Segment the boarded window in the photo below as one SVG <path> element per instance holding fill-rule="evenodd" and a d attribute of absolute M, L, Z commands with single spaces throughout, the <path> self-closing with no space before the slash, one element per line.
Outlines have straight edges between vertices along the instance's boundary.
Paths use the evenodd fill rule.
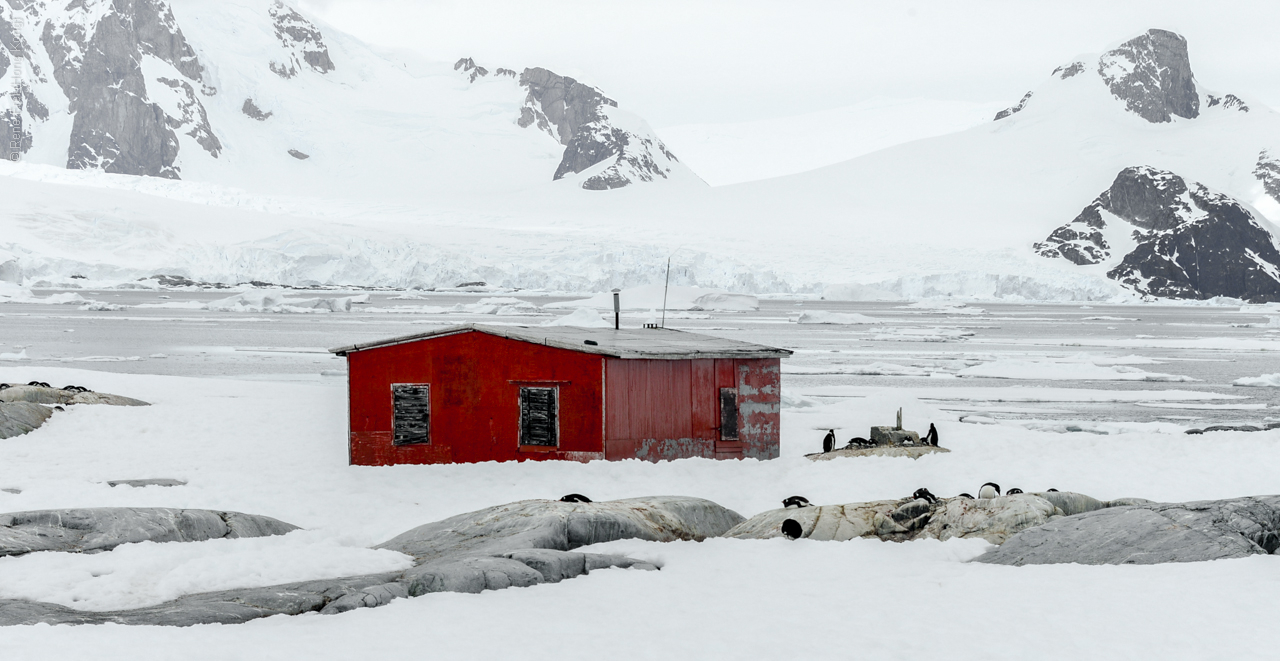
<path fill-rule="evenodd" d="M 557 389 L 542 387 L 520 387 L 520 445 L 558 447 L 558 414 Z"/>
<path fill-rule="evenodd" d="M 392 384 L 393 410 L 393 445 L 425 444 L 430 442 L 430 386 L 426 384 Z"/>
<path fill-rule="evenodd" d="M 720 434 L 721 440 L 738 440 L 738 412 L 737 391 L 733 388 L 720 388 Z"/>

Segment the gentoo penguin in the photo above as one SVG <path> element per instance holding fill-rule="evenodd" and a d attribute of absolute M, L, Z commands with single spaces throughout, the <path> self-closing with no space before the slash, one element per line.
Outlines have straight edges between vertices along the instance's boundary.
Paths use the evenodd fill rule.
<path fill-rule="evenodd" d="M 852 449 L 859 448 L 874 447 L 877 443 L 861 437 L 855 437 L 850 440 L 845 449 Z"/>
<path fill-rule="evenodd" d="M 560 500 L 560 502 L 573 503 L 589 503 L 594 502 L 589 498 L 580 494 L 573 493 L 563 496 Z"/>
<path fill-rule="evenodd" d="M 974 497 L 970 494 L 966 492 L 958 494 L 957 498 L 963 498 L 974 499 Z"/>
<path fill-rule="evenodd" d="M 11 387 L 9 384 L 5 383 L 0 383 L 0 391 L 7 389 Z"/>
<path fill-rule="evenodd" d="M 53 407 L 55 411 L 64 412 L 65 408 L 59 405 L 57 405 Z"/>
<path fill-rule="evenodd" d="M 925 446 L 938 446 L 938 434 L 934 424 L 930 423 L 929 429 L 926 435 L 922 440 Z"/>
<path fill-rule="evenodd" d="M 830 429 L 823 440 L 823 452 L 828 453 L 834 450 L 836 438 L 833 429 Z"/>
<path fill-rule="evenodd" d="M 1055 488 L 1050 488 L 1046 491 L 1049 492 L 1057 492 L 1059 491 Z"/>
<path fill-rule="evenodd" d="M 793 496 L 787 498 L 782 501 L 784 508 L 797 508 L 810 507 L 811 505 L 810 501 L 806 498 L 802 496 Z"/>
<path fill-rule="evenodd" d="M 1021 494 L 1025 492 L 1019 488 L 1011 488 L 1005 492 L 1006 497 L 1008 495 Z"/>
<path fill-rule="evenodd" d="M 781 524 L 781 532 L 788 538 L 793 540 L 797 539 L 803 535 L 803 530 L 798 521 L 788 518 Z"/>
<path fill-rule="evenodd" d="M 979 491 L 978 498 L 983 499 L 990 499 L 1000 496 L 1000 489 L 999 485 L 992 482 L 983 484 Z"/>
<path fill-rule="evenodd" d="M 938 502 L 938 498 L 926 488 L 920 488 L 915 491 L 912 497 L 916 499 L 923 499 L 932 504 Z"/>

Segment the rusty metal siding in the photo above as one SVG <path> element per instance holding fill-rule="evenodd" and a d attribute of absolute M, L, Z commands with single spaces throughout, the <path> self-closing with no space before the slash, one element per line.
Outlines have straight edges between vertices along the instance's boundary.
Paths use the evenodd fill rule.
<path fill-rule="evenodd" d="M 394 345 L 349 354 L 350 462 L 357 465 L 372 465 L 550 459 L 586 460 L 603 458 L 601 401 L 603 397 L 599 357 L 475 332 L 466 332 L 414 342 Z M 519 389 L 520 385 L 557 385 L 561 412 L 559 445 L 554 448 L 523 448 L 519 446 Z M 431 383 L 430 443 L 396 446 L 392 443 L 392 409 L 390 391 L 391 383 Z"/>
<path fill-rule="evenodd" d="M 780 403 L 781 391 L 780 360 L 775 359 L 736 360 L 738 376 L 739 437 L 742 447 L 740 456 L 747 458 L 774 459 L 780 455 Z"/>
<path fill-rule="evenodd" d="M 656 461 L 692 457 L 727 459 L 736 458 L 776 458 L 779 453 L 780 371 L 778 359 L 706 359 L 683 361 L 608 359 L 605 371 L 605 447 L 608 460 L 634 458 Z M 737 440 L 720 441 L 720 391 L 722 387 L 735 389 L 738 393 L 739 433 Z"/>

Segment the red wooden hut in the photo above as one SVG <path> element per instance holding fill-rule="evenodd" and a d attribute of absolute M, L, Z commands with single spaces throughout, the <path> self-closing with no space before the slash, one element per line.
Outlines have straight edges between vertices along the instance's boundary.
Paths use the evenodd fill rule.
<path fill-rule="evenodd" d="M 779 456 L 780 360 L 791 351 L 670 329 L 612 329 L 469 324 L 331 350 L 347 359 L 349 370 L 349 455 L 351 465 L 454 463 L 540 459 L 587 460 L 635 458 L 657 460 L 691 457 L 772 459 Z"/>

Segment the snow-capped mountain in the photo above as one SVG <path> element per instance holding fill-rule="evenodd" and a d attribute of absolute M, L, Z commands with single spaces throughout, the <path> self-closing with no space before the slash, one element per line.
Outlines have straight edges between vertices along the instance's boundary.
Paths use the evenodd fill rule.
<path fill-rule="evenodd" d="M 278 194 L 313 194 L 344 186 L 349 195 L 514 189 L 566 179 L 587 190 L 604 190 L 671 178 L 698 182 L 640 119 L 595 88 L 543 69 L 504 70 L 482 81 L 488 71 L 472 65 L 457 73 L 445 63 L 413 67 L 375 54 L 358 41 L 316 23 L 280 0 L 79 0 L 72 2 L 35 1 L 0 4 L 0 86 L 17 91 L 17 102 L 5 111 L 0 157 L 67 168 L 207 182 Z"/>

